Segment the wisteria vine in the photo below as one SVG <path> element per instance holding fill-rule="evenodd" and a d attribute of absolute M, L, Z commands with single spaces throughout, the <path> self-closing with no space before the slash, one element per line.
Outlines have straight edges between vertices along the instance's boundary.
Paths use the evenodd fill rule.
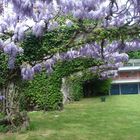
<path fill-rule="evenodd" d="M 3 9 L 1 14 L 0 29 L 0 33 L 3 34 L 9 35 L 9 38 L 6 40 L 0 40 L 0 50 L 7 54 L 9 59 L 8 64 L 10 68 L 14 69 L 14 63 L 17 55 L 24 53 L 24 50 L 17 45 L 26 37 L 26 32 L 31 31 L 37 37 L 41 37 L 44 33 L 49 32 L 60 27 L 61 26 L 65 26 L 69 27 L 73 26 L 77 22 L 82 23 L 86 19 L 90 20 L 95 21 L 94 29 L 97 27 L 106 29 L 115 27 L 120 28 L 128 26 L 132 26 L 139 25 L 140 19 L 140 1 L 138 0 L 85 0 L 36 0 L 3 0 Z M 122 65 L 122 63 L 128 61 L 128 56 L 126 52 L 140 50 L 140 39 L 133 39 L 128 41 L 120 40 L 109 42 L 104 37 L 104 42 L 94 41 L 91 43 L 81 45 L 79 49 L 72 48 L 66 52 L 54 54 L 51 58 L 47 60 L 32 66 L 28 64 L 21 66 L 22 68 L 21 73 L 24 80 L 33 79 L 34 74 L 42 71 L 43 68 L 46 68 L 48 75 L 53 71 L 53 67 L 57 61 L 62 61 L 74 59 L 80 57 L 88 57 L 102 61 L 103 65 L 99 67 L 91 68 L 93 72 L 98 69 L 98 71 L 102 77 L 106 77 L 110 75 L 116 74 L 117 68 Z M 60 17 L 65 17 L 65 22 L 61 23 L 61 25 L 57 19 Z"/>

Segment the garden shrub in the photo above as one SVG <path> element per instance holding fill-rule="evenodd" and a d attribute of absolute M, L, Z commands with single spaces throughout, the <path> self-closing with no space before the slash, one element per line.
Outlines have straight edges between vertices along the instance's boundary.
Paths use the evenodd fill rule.
<path fill-rule="evenodd" d="M 74 74 L 74 75 L 67 77 L 67 85 L 69 88 L 69 90 L 70 94 L 69 92 L 70 96 L 69 94 L 71 100 L 74 101 L 79 101 L 83 96 L 83 90 L 82 83 L 82 79 L 80 75 Z"/>
<path fill-rule="evenodd" d="M 60 62 L 54 66 L 54 71 L 49 75 L 46 74 L 46 72 L 42 72 L 41 74 L 36 75 L 34 79 L 32 81 L 26 82 L 24 84 L 22 92 L 24 97 L 21 98 L 21 102 L 23 101 L 24 102 L 25 100 L 25 103 L 21 103 L 23 110 L 24 109 L 31 110 L 37 108 L 37 109 L 52 110 L 61 110 L 63 107 L 62 100 L 63 102 L 63 96 L 61 92 L 61 90 L 62 78 L 70 75 L 73 73 L 80 71 L 82 71 L 94 65 L 98 65 L 96 64 L 100 63 L 92 59 L 87 59 L 77 58 L 79 59 L 61 62 Z M 78 80 L 77 82 L 76 79 L 72 82 L 77 83 L 77 84 L 72 84 L 76 87 L 73 88 L 74 91 L 72 97 L 73 95 L 74 100 L 78 100 L 80 99 L 82 95 L 80 95 L 82 92 L 82 88 L 78 84 Z M 81 86 L 81 80 L 79 83 Z"/>
<path fill-rule="evenodd" d="M 4 125 L 0 125 L 0 131 L 1 133 L 5 133 L 8 132 L 9 128 L 8 130 L 8 126 Z"/>
<path fill-rule="evenodd" d="M 83 70 L 85 71 L 82 71 L 78 73 L 72 75 L 68 77 L 67 78 L 67 83 L 69 86 L 70 93 L 70 97 L 72 101 L 78 101 L 82 98 L 84 94 L 83 87 L 83 82 L 89 79 L 91 79 L 97 76 L 97 75 L 93 73 L 88 70 Z"/>
<path fill-rule="evenodd" d="M 34 77 L 34 80 L 29 81 L 25 81 L 23 82 L 22 91 L 23 94 L 20 95 L 22 96 L 20 100 L 21 104 L 20 102 L 21 109 L 32 110 L 36 109 L 35 108 L 39 109 L 43 109 L 43 104 L 46 102 L 44 97 L 46 93 L 46 90 L 47 86 L 46 88 L 47 81 L 45 72 L 43 72 L 39 74 Z"/>
<path fill-rule="evenodd" d="M 75 101 L 79 101 L 83 96 L 83 89 L 81 83 L 82 82 L 76 81 L 79 82 L 79 83 L 74 84 L 71 89 L 71 98 Z"/>

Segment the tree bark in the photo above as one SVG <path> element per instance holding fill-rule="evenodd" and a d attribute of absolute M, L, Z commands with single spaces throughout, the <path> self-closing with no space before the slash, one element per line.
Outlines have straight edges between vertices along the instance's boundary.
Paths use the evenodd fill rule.
<path fill-rule="evenodd" d="M 20 112 L 19 106 L 19 102 L 20 96 L 18 83 L 17 85 L 15 82 L 11 81 L 9 81 L 6 86 L 4 86 L 1 90 L 0 95 L 4 96 L 6 98 L 1 101 L 1 108 L 0 108 L 2 113 L 4 114 L 4 118 L 0 120 L 0 125 L 7 125 L 11 126 L 15 129 L 16 128 L 27 129 L 25 128 L 29 127 L 29 118 L 27 114 L 27 112 Z"/>

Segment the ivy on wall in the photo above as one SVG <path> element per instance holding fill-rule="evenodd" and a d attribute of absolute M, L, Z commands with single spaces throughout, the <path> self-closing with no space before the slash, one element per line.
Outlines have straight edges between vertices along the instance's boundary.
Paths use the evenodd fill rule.
<path fill-rule="evenodd" d="M 50 110 L 54 110 L 59 109 L 59 110 L 63 108 L 62 99 L 63 101 L 63 96 L 61 92 L 61 88 L 62 80 L 63 77 L 66 77 L 73 73 L 81 71 L 83 71 L 86 69 L 95 65 L 99 65 L 101 63 L 89 58 L 85 59 L 81 58 L 77 58 L 79 59 L 69 61 L 61 62 L 58 63 L 54 68 L 54 70 L 52 74 L 48 76 L 47 76 L 45 72 L 36 76 L 33 80 L 25 84 L 24 88 L 23 89 L 23 94 L 21 95 L 25 95 L 24 98 L 27 103 L 25 104 L 24 108 L 29 109 L 34 109 L 31 107 L 36 107 L 40 109 Z M 90 74 L 89 78 L 91 76 Z M 76 83 L 76 80 L 75 81 Z"/>
<path fill-rule="evenodd" d="M 85 70 L 80 73 L 73 74 L 67 77 L 66 83 L 69 87 L 70 100 L 71 99 L 73 101 L 79 101 L 83 96 L 88 97 L 96 96 L 107 95 L 109 94 L 109 90 L 111 83 L 111 79 L 107 79 L 103 80 L 99 79 L 98 75 L 89 71 L 90 70 Z"/>

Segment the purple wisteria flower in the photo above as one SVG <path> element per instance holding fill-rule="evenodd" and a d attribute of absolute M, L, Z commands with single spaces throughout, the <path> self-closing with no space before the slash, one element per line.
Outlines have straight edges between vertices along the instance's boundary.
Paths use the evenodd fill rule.
<path fill-rule="evenodd" d="M 42 19 L 41 21 L 35 24 L 32 29 L 33 30 L 33 34 L 37 35 L 35 36 L 37 37 L 42 36 L 44 32 L 45 24 L 45 23 Z"/>
<path fill-rule="evenodd" d="M 5 96 L 1 95 L 0 96 L 0 101 L 4 100 L 5 98 Z"/>
<path fill-rule="evenodd" d="M 42 65 L 40 64 L 36 64 L 33 68 L 34 72 L 37 73 L 41 72 L 42 70 Z"/>
<path fill-rule="evenodd" d="M 71 27 L 74 23 L 70 20 L 66 20 L 66 25 L 67 27 Z"/>
<path fill-rule="evenodd" d="M 26 65 L 28 66 L 22 68 L 21 71 L 22 78 L 25 80 L 32 80 L 34 75 L 34 70 L 30 65 Z"/>
<path fill-rule="evenodd" d="M 18 51 L 18 49 L 16 45 L 15 46 L 14 42 L 10 42 L 12 43 L 8 43 L 4 48 L 4 53 L 8 54 L 9 56 L 13 56 L 13 57 L 17 55 Z"/>

